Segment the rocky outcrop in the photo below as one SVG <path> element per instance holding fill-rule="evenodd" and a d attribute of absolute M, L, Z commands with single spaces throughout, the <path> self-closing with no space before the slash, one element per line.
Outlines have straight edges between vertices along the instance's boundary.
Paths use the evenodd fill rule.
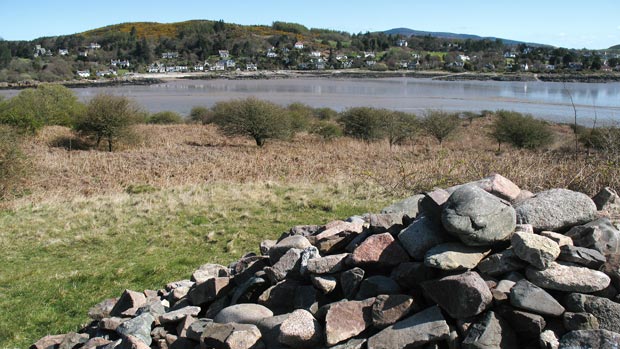
<path fill-rule="evenodd" d="M 620 233 L 609 218 L 598 218 L 612 208 L 615 198 L 609 188 L 593 201 L 583 194 L 559 188 L 532 195 L 498 174 L 482 180 L 415 196 L 387 208 L 380 214 L 369 214 L 331 222 L 321 226 L 307 225 L 294 227 L 276 240 L 263 242 L 257 248 L 261 254 L 247 254 L 227 267 L 215 264 L 203 264 L 185 279 L 169 283 L 161 290 L 140 292 L 127 290 L 118 298 L 104 300 L 89 311 L 92 322 L 76 333 L 42 337 L 31 348 L 145 348 L 291 349 L 300 348 L 367 349 L 432 348 L 604 348 L 618 346 L 620 335 Z"/>

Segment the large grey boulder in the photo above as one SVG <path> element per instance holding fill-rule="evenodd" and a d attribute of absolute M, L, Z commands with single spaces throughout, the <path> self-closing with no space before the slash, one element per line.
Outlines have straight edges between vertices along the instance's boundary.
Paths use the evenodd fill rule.
<path fill-rule="evenodd" d="M 533 197 L 516 205 L 517 221 L 520 224 L 531 224 L 536 231 L 548 230 L 551 231 L 562 231 L 577 225 L 586 223 L 596 218 L 597 207 L 592 200 L 585 194 L 565 189 L 551 189 L 551 190 L 540 192 Z"/>
<path fill-rule="evenodd" d="M 244 303 L 227 307 L 221 310 L 213 320 L 216 323 L 231 323 L 256 324 L 264 318 L 273 316 L 273 312 L 262 305 L 249 303 Z"/>
<path fill-rule="evenodd" d="M 451 238 L 442 226 L 426 216 L 420 216 L 406 228 L 401 231 L 398 236 L 398 239 L 412 259 L 418 261 L 424 260 L 426 252 L 433 247 L 442 243 L 449 241 Z"/>
<path fill-rule="evenodd" d="M 516 255 L 533 266 L 539 269 L 546 269 L 559 255 L 561 251 L 558 244 L 554 241 L 546 237 L 530 233 L 516 232 L 511 236 L 511 244 Z"/>
<path fill-rule="evenodd" d="M 516 223 L 515 211 L 510 204 L 476 186 L 467 185 L 456 189 L 445 203 L 441 218 L 442 223 L 446 230 L 457 237 L 464 243 L 471 246 L 489 246 L 501 241 L 507 240 L 515 229 Z"/>
<path fill-rule="evenodd" d="M 579 330 L 577 331 L 572 331 L 566 334 L 561 338 L 559 348 L 562 349 L 579 349 L 583 348 L 592 349 L 603 349 L 620 348 L 620 334 L 605 330 Z"/>
<path fill-rule="evenodd" d="M 567 310 L 573 312 L 586 312 L 592 314 L 597 318 L 600 328 L 605 330 L 616 331 L 620 330 L 620 304 L 606 298 L 599 297 L 577 293 L 571 293 L 566 298 L 564 302 Z"/>
<path fill-rule="evenodd" d="M 339 272 L 343 270 L 345 266 L 346 259 L 351 254 L 347 253 L 342 253 L 344 254 L 339 254 L 316 258 L 309 259 L 307 263 L 307 271 L 316 274 L 326 274 Z"/>
<path fill-rule="evenodd" d="M 538 286 L 546 289 L 569 292 L 575 292 L 590 293 L 603 290 L 609 286 L 611 279 L 605 274 L 601 272 L 572 264 L 563 262 L 554 262 L 546 269 L 540 270 L 530 267 L 526 269 L 526 276 L 530 281 Z"/>
<path fill-rule="evenodd" d="M 367 349 L 387 349 L 420 347 L 426 344 L 441 341 L 449 338 L 450 333 L 450 329 L 440 310 L 437 306 L 432 306 L 392 325 L 384 329 L 368 339 Z"/>
<path fill-rule="evenodd" d="M 312 246 L 308 239 L 303 236 L 299 235 L 294 235 L 285 238 L 278 242 L 277 244 L 270 248 L 269 253 L 268 251 L 270 261 L 272 265 L 276 263 L 288 250 L 292 248 L 296 248 L 302 250 L 311 246 Z"/>
<path fill-rule="evenodd" d="M 486 283 L 476 272 L 469 271 L 462 274 L 447 276 L 437 280 L 433 280 L 422 283 L 422 286 L 427 297 L 434 301 L 452 317 L 458 319 L 465 319 L 482 313 L 491 303 L 492 299 L 492 295 Z"/>

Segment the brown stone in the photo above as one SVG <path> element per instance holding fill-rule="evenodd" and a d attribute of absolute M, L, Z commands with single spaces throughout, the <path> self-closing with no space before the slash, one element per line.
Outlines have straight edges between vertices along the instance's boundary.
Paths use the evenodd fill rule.
<path fill-rule="evenodd" d="M 327 345 L 331 346 L 345 340 L 353 337 L 359 334 L 372 325 L 372 307 L 376 298 L 370 298 L 362 301 L 349 301 L 337 303 L 331 306 L 327 312 L 326 319 L 326 329 L 325 327 Z"/>
<path fill-rule="evenodd" d="M 360 246 L 356 248 L 352 255 L 352 261 L 354 264 L 359 266 L 368 265 L 380 267 L 395 266 L 401 263 L 410 261 L 409 256 L 405 250 L 401 246 L 399 242 L 395 240 L 391 234 L 386 233 L 369 236 Z"/>

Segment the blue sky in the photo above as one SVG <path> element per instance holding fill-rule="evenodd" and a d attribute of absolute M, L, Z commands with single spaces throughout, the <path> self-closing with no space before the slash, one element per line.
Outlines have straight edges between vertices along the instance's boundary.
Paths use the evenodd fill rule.
<path fill-rule="evenodd" d="M 80 0 L 0 0 L 0 37 L 9 40 L 29 40 L 39 37 L 71 34 L 112 24 L 136 21 L 173 22 L 195 19 L 220 20 L 241 24 L 270 24 L 276 20 L 295 22 L 311 27 L 335 29 L 353 33 L 384 30 L 399 27 L 430 31 L 442 31 L 501 37 L 505 38 L 572 48 L 602 49 L 620 43 L 620 19 L 617 0 L 574 1 L 524 0 L 520 1 L 486 0 L 424 0 L 362 0 L 350 1 L 316 0 L 311 1 L 301 0 L 224 1 L 198 0 L 171 1 L 152 0 L 148 1 L 116 0 L 94 1 Z"/>

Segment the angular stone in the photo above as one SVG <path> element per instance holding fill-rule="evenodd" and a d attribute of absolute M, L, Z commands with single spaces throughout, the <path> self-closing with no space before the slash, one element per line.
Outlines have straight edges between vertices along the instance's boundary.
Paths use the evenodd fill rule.
<path fill-rule="evenodd" d="M 288 236 L 299 235 L 306 237 L 308 237 L 317 234 L 317 233 L 321 228 L 320 226 L 316 225 L 299 225 L 292 227 L 289 232 Z"/>
<path fill-rule="evenodd" d="M 558 233 L 550 231 L 541 231 L 540 230 L 539 235 L 546 237 L 556 242 L 561 247 L 566 245 L 570 245 L 570 246 L 574 245 L 573 240 L 569 237 L 563 234 Z"/>
<path fill-rule="evenodd" d="M 258 273 L 262 273 L 266 267 L 268 267 L 271 265 L 269 257 L 260 256 L 258 257 L 241 258 L 235 265 L 234 270 L 234 276 L 232 279 L 235 285 L 240 286 L 244 284 L 249 280 L 257 276 Z"/>
<path fill-rule="evenodd" d="M 609 255 L 606 261 L 600 268 L 600 270 L 610 277 L 613 284 L 615 288 L 620 290 L 620 254 L 612 254 L 614 255 Z"/>
<path fill-rule="evenodd" d="M 435 302 L 452 317 L 458 319 L 465 319 L 479 314 L 485 310 L 490 304 L 492 300 L 491 292 L 483 279 L 475 272 L 469 271 L 461 274 L 444 277 L 438 280 L 425 281 L 422 285 L 426 295 Z"/>
<path fill-rule="evenodd" d="M 190 326 L 187 328 L 186 333 L 186 337 L 198 342 L 199 342 L 202 335 L 206 327 L 213 323 L 213 320 L 209 319 L 197 319 L 196 321 L 192 322 Z"/>
<path fill-rule="evenodd" d="M 592 199 L 596 206 L 599 211 L 605 210 L 610 208 L 611 206 L 620 205 L 620 198 L 616 192 L 610 187 L 605 187 L 598 192 Z"/>
<path fill-rule="evenodd" d="M 565 300 L 565 305 L 567 310 L 573 312 L 586 312 L 592 314 L 597 318 L 600 328 L 605 330 L 616 331 L 620 328 L 620 303 L 617 303 L 605 298 L 588 295 L 577 293 L 570 293 Z"/>
<path fill-rule="evenodd" d="M 230 306 L 239 303 L 256 303 L 258 298 L 264 291 L 270 287 L 270 283 L 268 283 L 265 279 L 258 277 L 253 277 L 245 282 L 245 283 L 235 288 L 230 298 Z"/>
<path fill-rule="evenodd" d="M 546 316 L 560 316 L 565 310 L 559 302 L 543 289 L 524 279 L 519 281 L 511 288 L 510 295 L 510 303 L 515 307 Z"/>
<path fill-rule="evenodd" d="M 192 324 L 197 321 L 197 318 L 193 316 L 189 315 L 180 319 L 177 324 L 176 329 L 176 334 L 180 337 L 187 337 L 187 331 Z"/>
<path fill-rule="evenodd" d="M 526 267 L 527 263 L 521 259 L 515 254 L 514 249 L 510 248 L 491 255 L 480 262 L 477 267 L 480 272 L 487 275 L 495 277 L 514 271 L 520 270 Z"/>
<path fill-rule="evenodd" d="M 432 306 L 392 325 L 379 332 L 368 339 L 367 349 L 384 349 L 407 348 L 419 347 L 423 345 L 448 339 L 450 335 L 450 329 L 440 310 L 437 306 Z"/>
<path fill-rule="evenodd" d="M 368 215 L 369 229 L 373 234 L 378 234 L 388 232 L 392 234 L 396 234 L 404 228 L 403 223 L 403 215 L 396 213 L 386 213 L 384 214 L 372 214 Z"/>
<path fill-rule="evenodd" d="M 368 265 L 376 267 L 388 267 L 397 265 L 401 263 L 409 261 L 409 256 L 401 246 L 398 241 L 395 241 L 391 234 L 386 233 L 369 236 L 362 244 L 356 248 L 351 257 L 351 260 L 354 265 L 361 266 Z"/>
<path fill-rule="evenodd" d="M 520 348 L 517 342 L 517 338 L 512 330 L 505 320 L 498 316 L 492 311 L 488 311 L 481 320 L 470 326 L 466 336 L 462 343 L 461 349 L 485 349 L 500 348 L 504 349 L 515 348 L 515 349 Z"/>
<path fill-rule="evenodd" d="M 201 310 L 201 308 L 196 306 L 189 306 L 191 307 L 186 307 L 173 311 L 164 314 L 159 317 L 159 322 L 162 324 L 178 322 L 188 316 L 197 316 Z"/>
<path fill-rule="evenodd" d="M 515 229 L 516 222 L 515 211 L 510 204 L 475 186 L 467 185 L 456 189 L 445 204 L 441 219 L 442 223 L 446 230 L 457 237 L 465 244 L 471 246 L 489 246 L 501 241 L 507 240 Z"/>
<path fill-rule="evenodd" d="M 522 311 L 506 306 L 502 306 L 497 308 L 496 309 L 496 313 L 508 322 L 510 326 L 519 338 L 523 338 L 529 340 L 538 339 L 545 328 L 546 324 L 544 318 L 540 315 Z"/>
<path fill-rule="evenodd" d="M 359 300 L 374 297 L 380 294 L 397 294 L 401 292 L 400 286 L 392 279 L 388 277 L 380 275 L 374 275 L 362 280 L 359 290 L 355 298 Z"/>
<path fill-rule="evenodd" d="M 310 312 L 300 309 L 292 312 L 282 323 L 280 327 L 279 341 L 284 344 L 294 348 L 316 347 L 323 341 L 323 331 L 320 325 Z"/>
<path fill-rule="evenodd" d="M 85 333 L 80 334 L 73 332 L 66 334 L 61 343 L 59 344 L 58 349 L 72 349 L 75 347 L 80 347 L 84 344 L 89 340 L 89 335 Z"/>
<path fill-rule="evenodd" d="M 393 324 L 411 312 L 420 310 L 418 305 L 414 304 L 414 300 L 411 296 L 399 294 L 395 294 L 391 295 L 378 295 L 372 307 L 372 323 L 375 328 L 383 328 Z"/>
<path fill-rule="evenodd" d="M 259 248 L 262 256 L 267 256 L 269 251 L 272 247 L 276 245 L 277 241 L 275 240 L 264 240 L 260 242 Z"/>
<path fill-rule="evenodd" d="M 411 218 L 415 218 L 418 214 L 419 210 L 419 203 L 425 196 L 421 194 L 417 194 L 395 203 L 389 206 L 382 209 L 381 213 L 401 213 Z"/>
<path fill-rule="evenodd" d="M 94 337 L 90 339 L 79 349 L 99 349 L 113 342 L 103 337 Z"/>
<path fill-rule="evenodd" d="M 538 193 L 533 197 L 520 203 L 515 207 L 517 214 L 517 223 L 523 223 L 532 224 L 536 231 L 546 230 L 553 231 L 562 231 L 574 226 L 586 223 L 596 218 L 596 206 L 592 200 L 585 194 L 565 189 L 552 189 Z"/>
<path fill-rule="evenodd" d="M 151 333 L 151 327 L 155 319 L 153 315 L 149 313 L 144 313 L 132 319 L 126 321 L 119 325 L 116 330 L 117 333 L 126 337 L 128 336 L 132 336 L 137 338 L 141 341 L 148 346 L 150 346 L 152 342 Z"/>
<path fill-rule="evenodd" d="M 323 239 L 346 232 L 347 233 L 358 234 L 362 233 L 364 227 L 363 223 L 359 222 L 334 221 L 325 226 L 325 228 L 317 234 L 313 236 L 317 241 Z"/>
<path fill-rule="evenodd" d="M 66 335 L 64 334 L 60 334 L 62 335 L 49 335 L 41 338 L 30 347 L 30 348 L 35 349 L 53 349 L 59 345 L 63 340 Z"/>
<path fill-rule="evenodd" d="M 561 252 L 558 258 L 559 261 L 572 262 L 584 266 L 588 268 L 598 270 L 606 261 L 606 257 L 596 250 L 582 247 L 566 245 L 561 247 Z"/>
<path fill-rule="evenodd" d="M 311 245 L 307 238 L 300 235 L 296 235 L 287 237 L 278 242 L 278 243 L 269 250 L 269 258 L 273 266 L 286 252 L 292 248 L 295 248 L 303 250 L 304 249 L 311 246 Z"/>
<path fill-rule="evenodd" d="M 469 246 L 456 242 L 449 242 L 433 247 L 426 253 L 425 262 L 425 266 L 433 267 L 438 269 L 451 271 L 466 270 L 475 268 L 482 259 L 492 251 L 485 247 L 473 246 Z"/>
<path fill-rule="evenodd" d="M 146 304 L 146 298 L 144 294 L 140 292 L 136 292 L 131 290 L 125 290 L 110 312 L 110 316 L 121 316 L 130 309 L 134 309 L 132 314 L 135 314 L 135 310 L 142 306 Z"/>
<path fill-rule="evenodd" d="M 201 283 L 211 278 L 218 277 L 224 277 L 229 276 L 229 272 L 228 268 L 218 264 L 207 263 L 200 266 L 192 275 L 191 280 L 197 283 Z"/>
<path fill-rule="evenodd" d="M 351 254 L 345 253 L 339 254 L 316 258 L 308 260 L 307 270 L 312 273 L 317 274 L 323 274 L 340 272 L 345 266 L 345 262 L 347 258 Z"/>
<path fill-rule="evenodd" d="M 357 292 L 358 292 L 359 286 L 365 274 L 364 270 L 358 267 L 356 267 L 341 273 L 340 278 L 340 283 L 345 299 L 353 299 Z"/>
<path fill-rule="evenodd" d="M 301 274 L 300 270 L 301 264 L 301 257 L 303 250 L 295 248 L 291 248 L 271 267 L 267 267 L 264 269 L 269 280 L 274 284 L 287 278 L 298 278 Z"/>
<path fill-rule="evenodd" d="M 336 277 L 327 275 L 311 275 L 310 279 L 314 287 L 316 288 L 324 294 L 328 294 L 335 290 L 337 286 L 337 281 Z"/>
<path fill-rule="evenodd" d="M 320 258 L 321 256 L 318 249 L 316 247 L 312 246 L 302 250 L 302 251 L 300 259 L 300 268 L 299 270 L 302 277 L 306 277 L 309 273 L 308 268 L 308 261 L 312 259 Z"/>
<path fill-rule="evenodd" d="M 424 197 L 419 204 L 420 209 L 420 213 L 426 216 L 437 223 L 441 225 L 441 216 L 443 208 L 449 197 L 451 193 L 443 189 L 436 189 L 435 191 L 429 192 L 424 193 Z"/>
<path fill-rule="evenodd" d="M 533 283 L 542 288 L 560 291 L 589 293 L 602 290 L 609 286 L 611 280 L 607 275 L 601 272 L 582 267 L 561 262 L 553 262 L 546 270 L 539 270 L 529 267 L 526 271 L 526 277 Z"/>
<path fill-rule="evenodd" d="M 496 303 L 500 303 L 508 300 L 509 298 L 512 287 L 517 283 L 511 280 L 503 279 L 498 282 L 496 287 L 490 290 Z"/>
<path fill-rule="evenodd" d="M 258 349 L 262 343 L 260 341 L 261 333 L 255 325 L 245 324 L 228 323 L 226 324 L 214 324 L 206 328 L 202 336 L 200 341 L 202 349 L 214 348 L 219 349 Z"/>
<path fill-rule="evenodd" d="M 565 234 L 572 238 L 575 246 L 585 247 L 597 250 L 606 256 L 612 254 L 616 254 L 620 253 L 620 232 L 611 222 L 608 218 L 600 218 L 583 225 L 573 227 Z"/>
<path fill-rule="evenodd" d="M 493 174 L 480 180 L 463 184 L 448 188 L 445 190 L 451 193 L 463 186 L 473 185 L 478 187 L 493 195 L 510 202 L 514 202 L 521 194 L 521 189 L 514 183 L 508 179 L 498 174 Z"/>
<path fill-rule="evenodd" d="M 272 310 L 275 315 L 289 313 L 297 309 L 309 309 L 316 301 L 317 291 L 313 286 L 301 284 L 293 280 L 285 280 L 264 291 L 258 299 L 258 303 Z"/>
<path fill-rule="evenodd" d="M 326 337 L 326 341 L 329 346 L 335 345 L 340 342 L 353 337 L 359 334 L 372 325 L 372 307 L 375 300 L 373 297 L 362 301 L 346 301 L 333 304 L 327 312 L 325 329 Z"/>
<path fill-rule="evenodd" d="M 450 240 L 449 236 L 441 224 L 438 224 L 426 216 L 421 216 L 398 234 L 398 239 L 412 259 L 418 261 L 424 260 L 426 252 L 431 248 Z"/>
<path fill-rule="evenodd" d="M 264 318 L 273 316 L 273 312 L 264 306 L 258 304 L 244 303 L 227 307 L 221 310 L 213 320 L 216 323 L 229 323 L 252 324 L 256 324 Z"/>
<path fill-rule="evenodd" d="M 280 327 L 283 322 L 290 316 L 290 312 L 286 314 L 284 314 L 266 318 L 262 320 L 256 325 L 261 332 L 262 336 L 262 340 L 266 347 L 267 348 L 280 348 L 287 347 L 281 342 L 279 337 L 280 333 Z"/>
<path fill-rule="evenodd" d="M 150 346 L 143 342 L 140 338 L 131 335 L 125 336 L 124 336 L 122 340 L 121 345 L 113 347 L 116 349 L 116 348 L 121 349 L 151 349 Z M 110 348 L 106 348 L 104 349 L 108 349 Z"/>
<path fill-rule="evenodd" d="M 229 292 L 232 287 L 229 277 L 215 277 L 207 280 L 202 283 L 196 285 L 189 291 L 188 295 L 190 300 L 193 305 L 199 306 L 221 297 Z"/>
<path fill-rule="evenodd" d="M 536 268 L 541 269 L 545 269 L 560 255 L 560 249 L 558 244 L 554 241 L 548 238 L 534 234 L 515 232 L 511 238 L 512 247 L 516 255 Z"/>
<path fill-rule="evenodd" d="M 98 326 L 99 328 L 104 330 L 115 331 L 118 326 L 125 321 L 126 321 L 130 318 L 111 317 L 110 318 L 106 318 L 102 319 L 98 322 Z"/>
<path fill-rule="evenodd" d="M 316 247 L 321 254 L 325 255 L 341 253 L 345 252 L 347 248 L 359 235 L 355 233 L 345 231 L 337 234 L 326 237 L 312 242 Z"/>
<path fill-rule="evenodd" d="M 334 346 L 330 347 L 330 349 L 362 349 L 366 347 L 367 339 L 363 339 L 359 338 L 361 339 L 352 339 L 344 343 Z"/>
<path fill-rule="evenodd" d="M 583 312 L 581 313 L 565 312 L 563 316 L 563 323 L 565 328 L 570 331 L 577 330 L 595 330 L 599 329 L 599 324 L 597 318 L 592 314 Z"/>
<path fill-rule="evenodd" d="M 103 301 L 90 308 L 88 312 L 88 316 L 93 320 L 98 321 L 104 318 L 109 317 L 111 312 L 115 305 L 118 300 L 117 298 L 111 298 Z"/>
<path fill-rule="evenodd" d="M 620 334 L 606 330 L 590 330 L 572 331 L 561 337 L 559 348 L 562 349 L 574 349 L 578 348 L 597 349 L 608 349 L 620 347 Z"/>
<path fill-rule="evenodd" d="M 403 289 L 410 289 L 419 288 L 419 284 L 432 279 L 436 277 L 438 270 L 427 267 L 422 263 L 416 262 L 408 262 L 406 263 L 402 263 L 392 270 L 390 277 L 396 281 Z"/>

